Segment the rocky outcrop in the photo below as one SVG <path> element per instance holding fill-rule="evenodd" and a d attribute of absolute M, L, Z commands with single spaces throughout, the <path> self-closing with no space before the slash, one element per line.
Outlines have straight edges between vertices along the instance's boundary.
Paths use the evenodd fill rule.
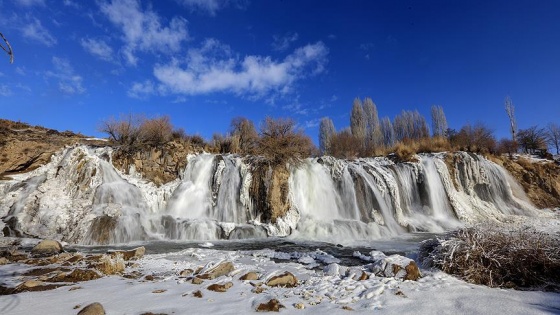
<path fill-rule="evenodd" d="M 289 198 L 289 181 L 290 173 L 285 165 L 280 165 L 273 167 L 264 162 L 259 162 L 255 164 L 253 171 L 253 180 L 250 187 L 251 193 L 251 197 L 254 206 L 261 215 L 261 219 L 266 222 L 276 223 L 278 219 L 283 217 L 290 210 L 291 204 Z"/>
<path fill-rule="evenodd" d="M 534 205 L 540 208 L 553 208 L 560 207 L 560 165 L 553 161 L 547 161 L 543 160 L 533 161 L 521 157 L 514 159 L 504 156 L 500 157 L 493 157 L 492 161 L 504 167 L 516 180 L 523 188 L 528 198 L 532 201 Z"/>
<path fill-rule="evenodd" d="M 149 180 L 159 186 L 174 180 L 178 178 L 180 173 L 185 167 L 187 163 L 186 156 L 190 153 L 194 152 L 194 148 L 190 144 L 180 141 L 171 141 L 158 148 L 151 148 L 139 150 L 132 152 L 125 150 L 115 150 L 112 159 L 114 166 L 127 175 L 132 171 L 139 173 L 144 178 Z"/>

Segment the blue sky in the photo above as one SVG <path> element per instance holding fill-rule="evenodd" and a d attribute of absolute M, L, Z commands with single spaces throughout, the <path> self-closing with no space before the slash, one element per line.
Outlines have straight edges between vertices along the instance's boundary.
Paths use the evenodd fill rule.
<path fill-rule="evenodd" d="M 508 122 L 503 105 L 506 94 L 512 97 L 520 129 L 560 121 L 560 1 L 416 1 L 174 0 L 143 1 L 129 0 L 0 0 L 0 30 L 11 42 L 16 60 L 10 65 L 7 55 L 0 56 L 0 117 L 99 136 L 96 128 L 101 120 L 124 113 L 143 113 L 149 116 L 169 114 L 174 125 L 209 139 L 214 132 L 226 132 L 233 117 L 244 116 L 258 123 L 266 116 L 292 117 L 316 142 L 320 117 L 331 116 L 337 129 L 347 127 L 353 98 L 371 97 L 376 104 L 380 115 L 392 118 L 403 109 L 417 109 L 428 118 L 430 105 L 443 105 L 450 127 L 458 129 L 466 123 L 484 122 L 495 130 L 498 137 L 508 136 Z"/>

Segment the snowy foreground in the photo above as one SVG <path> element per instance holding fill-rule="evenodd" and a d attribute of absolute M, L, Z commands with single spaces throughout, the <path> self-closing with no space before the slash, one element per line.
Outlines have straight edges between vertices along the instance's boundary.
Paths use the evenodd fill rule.
<path fill-rule="evenodd" d="M 369 279 L 359 280 L 360 275 L 371 257 L 369 253 L 355 254 L 364 260 L 364 266 L 345 267 L 337 264 L 337 258 L 320 251 L 305 253 L 283 253 L 271 250 L 236 251 L 214 250 L 210 248 L 192 248 L 177 252 L 162 254 L 149 254 L 138 260 L 134 266 L 126 270 L 142 275 L 136 279 L 129 279 L 118 276 L 107 276 L 97 280 L 78 283 L 43 292 L 28 292 L 11 295 L 0 296 L 0 314 L 77 314 L 80 309 L 93 302 L 101 303 L 108 314 L 142 314 L 151 312 L 155 314 L 240 314 L 255 313 L 256 306 L 275 298 L 285 307 L 279 311 L 283 314 L 345 314 L 349 311 L 380 314 L 560 314 L 560 293 L 532 292 L 490 288 L 466 283 L 452 276 L 436 271 L 422 270 L 423 277 L 417 281 L 402 280 L 371 275 Z M 181 271 L 188 269 L 194 270 L 218 264 L 223 261 L 231 261 L 236 269 L 228 275 L 205 281 L 201 284 L 193 284 L 189 277 L 180 276 Z M 257 284 L 286 271 L 293 273 L 299 280 L 297 287 L 289 288 L 260 286 L 264 289 L 260 293 Z M 23 268 L 33 268 L 22 264 L 9 264 L 0 267 L 0 279 L 5 283 L 23 281 L 13 274 L 21 273 Z M 214 283 L 224 283 L 232 281 L 233 286 L 223 293 L 210 291 L 205 288 Z M 260 275 L 260 280 L 244 281 L 238 279 L 251 270 Z M 203 297 L 195 297 L 195 291 L 200 291 Z"/>

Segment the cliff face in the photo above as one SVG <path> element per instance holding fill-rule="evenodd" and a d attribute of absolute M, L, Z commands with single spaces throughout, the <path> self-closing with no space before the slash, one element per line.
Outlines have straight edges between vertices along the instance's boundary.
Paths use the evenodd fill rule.
<path fill-rule="evenodd" d="M 504 167 L 516 180 L 524 189 L 529 199 L 539 208 L 553 208 L 560 207 L 560 165 L 552 161 L 541 160 L 537 161 L 532 161 L 522 158 L 512 159 L 505 157 L 498 157 L 491 160 Z"/>

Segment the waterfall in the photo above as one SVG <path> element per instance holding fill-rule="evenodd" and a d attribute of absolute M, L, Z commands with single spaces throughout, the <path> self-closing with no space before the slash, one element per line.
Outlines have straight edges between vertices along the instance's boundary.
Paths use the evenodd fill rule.
<path fill-rule="evenodd" d="M 288 181 L 291 210 L 276 223 L 261 222 L 262 209 L 254 208 L 251 188 L 253 177 L 251 162 L 236 155 L 199 154 L 186 156 L 187 165 L 176 180 L 158 187 L 131 170 L 125 174 L 114 168 L 111 159 L 111 149 L 75 146 L 55 154 L 50 163 L 26 174 L 15 175 L 13 180 L 0 181 L 0 225 L 5 235 L 27 235 L 62 239 L 71 242 L 91 244 L 102 243 L 123 243 L 140 240 L 203 240 L 260 238 L 291 233 L 290 237 L 342 243 L 354 240 L 371 240 L 415 231 L 440 232 L 478 221 L 501 220 L 510 215 L 532 215 L 534 209 L 519 186 L 504 169 L 480 156 L 460 152 L 455 154 L 456 162 L 451 165 L 445 163 L 445 153 L 417 155 L 418 162 L 395 163 L 386 158 L 366 158 L 350 161 L 326 157 L 307 159 L 296 167 L 291 167 Z"/>

